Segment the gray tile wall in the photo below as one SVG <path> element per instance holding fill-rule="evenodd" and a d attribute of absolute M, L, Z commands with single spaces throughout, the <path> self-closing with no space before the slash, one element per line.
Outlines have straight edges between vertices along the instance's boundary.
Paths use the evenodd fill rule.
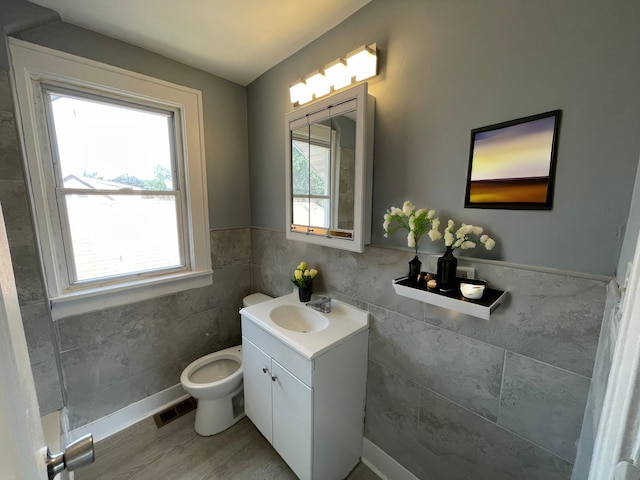
<path fill-rule="evenodd" d="M 178 383 L 183 368 L 196 357 L 241 343 L 239 308 L 243 297 L 251 291 L 250 284 L 251 235 L 248 227 L 210 231 L 213 270 L 213 285 L 151 300 L 62 319 L 52 323 L 44 289 L 33 227 L 7 73 L 0 70 L 0 203 L 4 212 L 18 294 L 40 408 L 42 416 L 65 406 L 62 391 L 64 385 L 71 429 L 77 428 Z"/>
<path fill-rule="evenodd" d="M 278 295 L 291 292 L 290 273 L 300 260 L 306 260 L 322 271 L 315 288 L 371 311 L 370 361 L 367 400 L 366 436 L 421 478 L 507 478 L 530 479 L 569 478 L 591 375 L 604 303 L 605 282 L 476 262 L 477 276 L 489 279 L 493 286 L 511 291 L 510 297 L 488 322 L 457 314 L 395 295 L 390 280 L 403 274 L 411 253 L 369 246 L 361 255 L 286 241 L 283 232 L 243 228 L 211 231 L 212 256 L 215 270 L 213 286 L 156 299 L 51 322 L 42 284 L 6 71 L 0 73 L 0 199 L 5 215 L 20 302 L 41 411 L 44 415 L 63 406 L 55 349 L 59 349 L 72 429 L 78 427 L 177 383 L 184 365 L 199 356 L 240 342 L 239 308 L 243 296 L 253 290 Z"/>
<path fill-rule="evenodd" d="M 43 285 L 23 169 L 7 73 L 0 70 L 0 203 L 4 212 L 18 294 L 40 408 L 42 416 L 63 407 L 62 384 L 65 391 L 71 429 L 77 428 L 178 383 L 183 368 L 196 357 L 240 343 L 240 318 L 238 312 L 243 297 L 250 292 L 251 235 L 249 228 L 241 228 L 210 231 L 210 241 L 212 249 L 213 283 L 210 287 L 190 290 L 156 299 L 71 317 L 52 322 Z"/>
<path fill-rule="evenodd" d="M 45 415 L 63 407 L 63 402 L 58 365 L 56 359 L 54 325 L 51 321 L 40 270 L 40 264 L 34 236 L 26 186 L 18 140 L 18 136 L 7 72 L 0 70 L 0 199 L 5 221 L 19 300 L 41 414 Z"/>
<path fill-rule="evenodd" d="M 619 325 L 623 314 L 620 308 L 621 297 L 618 283 L 615 279 L 610 281 L 607 287 L 607 294 L 602 325 L 587 404 L 585 410 L 575 464 L 572 474 L 572 480 L 582 480 L 588 478 L 588 476 L 606 392 L 609 375 L 612 366 L 614 350 L 618 336 Z"/>
<path fill-rule="evenodd" d="M 241 343 L 241 335 L 239 309 L 242 305 L 242 298 L 250 292 L 250 228 L 227 229 L 210 232 L 214 273 L 212 285 L 133 304 L 111 308 L 58 320 L 62 368 L 71 428 L 76 428 L 114 412 L 146 397 L 177 384 L 183 369 L 197 357 Z"/>
<path fill-rule="evenodd" d="M 487 322 L 395 295 L 390 280 L 405 274 L 411 252 L 367 246 L 363 255 L 288 241 L 282 232 L 253 228 L 252 232 L 252 289 L 273 295 L 289 293 L 293 287 L 289 279 L 295 266 L 303 260 L 321 271 L 314 289 L 369 310 L 371 322 L 365 435 L 419 478 L 438 480 L 569 479 L 572 471 L 604 309 L 606 282 L 558 273 L 549 273 L 459 259 L 459 264 L 475 266 L 477 278 L 486 278 L 493 287 L 510 291 L 508 299 Z M 422 258 L 426 265 L 433 260 Z"/>

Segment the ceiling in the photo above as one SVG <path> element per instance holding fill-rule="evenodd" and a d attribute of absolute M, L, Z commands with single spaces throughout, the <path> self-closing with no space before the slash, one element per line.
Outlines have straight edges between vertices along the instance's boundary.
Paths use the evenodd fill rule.
<path fill-rule="evenodd" d="M 371 0 L 180 0 L 31 0 L 31 2 L 56 10 L 65 21 L 146 49 L 242 85 L 247 85 L 263 73 L 331 29 Z"/>

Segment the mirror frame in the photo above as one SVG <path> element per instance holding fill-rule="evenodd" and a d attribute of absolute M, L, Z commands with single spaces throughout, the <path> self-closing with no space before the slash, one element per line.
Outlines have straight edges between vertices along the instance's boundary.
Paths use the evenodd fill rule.
<path fill-rule="evenodd" d="M 286 207 L 286 239 L 293 240 L 361 253 L 366 245 L 370 243 L 371 235 L 371 219 L 373 164 L 374 116 L 375 100 L 368 92 L 368 83 L 363 83 L 285 114 L 285 153 L 286 193 L 285 197 Z M 293 225 L 292 220 L 293 197 L 292 192 L 292 140 L 291 133 L 294 129 L 306 124 L 314 123 L 314 119 L 331 117 L 332 108 L 335 112 L 335 116 L 345 113 L 344 103 L 354 102 L 356 115 L 355 150 L 354 217 L 352 235 L 345 235 L 343 230 L 329 228 L 325 235 L 313 234 L 309 225 Z"/>

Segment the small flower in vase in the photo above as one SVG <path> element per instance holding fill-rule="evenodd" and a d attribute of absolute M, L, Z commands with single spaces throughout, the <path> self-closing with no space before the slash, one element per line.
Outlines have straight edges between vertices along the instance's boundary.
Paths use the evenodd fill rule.
<path fill-rule="evenodd" d="M 416 210 L 411 201 L 404 201 L 403 208 L 392 207 L 385 213 L 383 225 L 385 231 L 384 238 L 400 229 L 408 230 L 407 241 L 408 246 L 415 249 L 415 258 L 409 262 L 410 266 L 408 279 L 410 283 L 416 283 L 418 277 L 421 269 L 421 263 L 417 256 L 419 240 L 426 232 L 433 242 L 443 237 L 438 229 L 440 224 L 439 218 L 435 217 L 436 213 L 434 210 L 428 210 L 424 208 Z"/>
<path fill-rule="evenodd" d="M 441 290 L 448 291 L 453 289 L 455 284 L 457 265 L 457 260 L 452 253 L 459 248 L 465 250 L 475 248 L 478 244 L 482 244 L 488 251 L 495 247 L 495 240 L 483 233 L 483 228 L 478 226 L 462 224 L 456 231 L 454 220 L 449 220 L 444 232 L 444 242 L 447 249 L 444 255 L 438 259 L 437 279 L 440 286 Z"/>
<path fill-rule="evenodd" d="M 314 280 L 318 273 L 318 270 L 311 268 L 310 270 L 306 262 L 301 262 L 296 268 L 292 279 L 291 280 L 299 289 L 299 297 L 301 302 L 306 302 L 310 301 L 312 290 L 312 285 Z"/>
<path fill-rule="evenodd" d="M 487 235 L 483 233 L 483 227 L 463 224 L 454 233 L 455 225 L 454 221 L 449 219 L 444 235 L 445 246 L 454 251 L 459 248 L 464 250 L 474 248 L 480 243 L 488 250 L 494 249 L 495 241 Z M 478 238 L 476 240 L 472 239 L 472 235 Z"/>

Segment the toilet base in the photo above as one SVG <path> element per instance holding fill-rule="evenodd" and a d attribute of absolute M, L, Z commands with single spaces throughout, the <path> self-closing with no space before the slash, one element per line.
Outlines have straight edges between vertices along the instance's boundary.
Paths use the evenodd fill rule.
<path fill-rule="evenodd" d="M 242 385 L 230 394 L 222 398 L 211 400 L 199 399 L 196 414 L 195 424 L 194 428 L 197 434 L 204 436 L 210 436 L 222 432 L 230 427 L 245 416 L 244 409 L 243 386 Z"/>

